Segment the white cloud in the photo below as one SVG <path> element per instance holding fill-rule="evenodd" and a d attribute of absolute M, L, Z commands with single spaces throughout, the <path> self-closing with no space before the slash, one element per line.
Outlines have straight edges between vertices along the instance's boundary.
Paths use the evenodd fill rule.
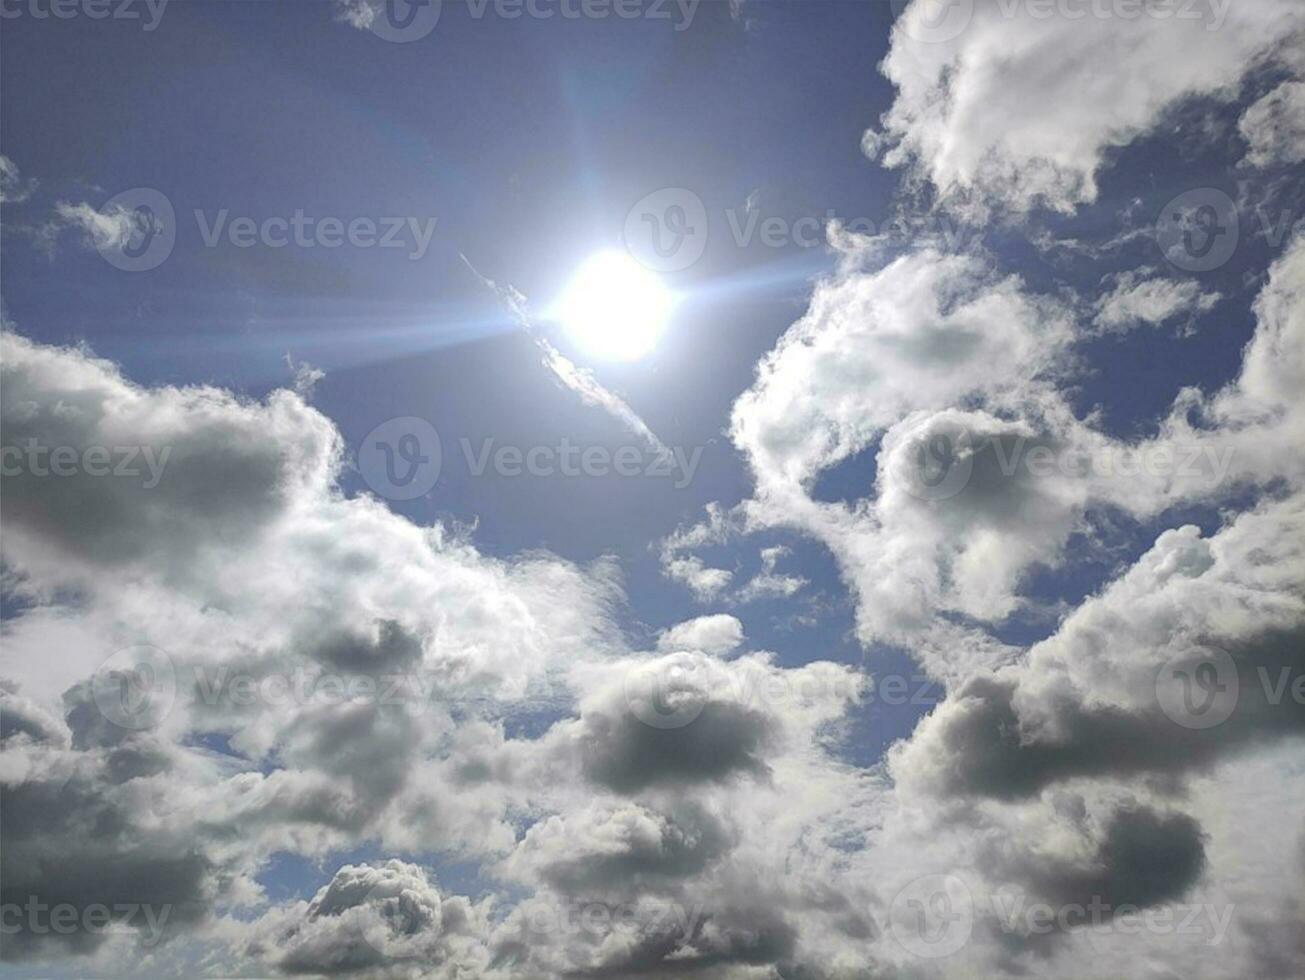
<path fill-rule="evenodd" d="M 286 974 L 352 974 L 408 976 L 419 963 L 424 976 L 443 979 L 485 974 L 488 967 L 488 906 L 476 906 L 465 897 L 444 895 L 421 867 L 396 859 L 370 865 L 344 865 L 310 902 L 298 902 L 272 911 L 255 924 L 246 950 L 259 962 L 270 962 Z"/>
<path fill-rule="evenodd" d="M 581 569 L 547 556 L 495 561 L 446 528 L 416 526 L 367 497 L 345 498 L 336 486 L 344 449 L 332 423 L 289 390 L 252 402 L 215 388 L 140 388 L 85 351 L 44 347 L 11 333 L 4 335 L 3 392 L 7 445 L 70 446 L 79 460 L 94 445 L 171 449 L 157 482 L 79 472 L 53 482 L 6 453 L 3 558 L 20 593 L 35 602 L 6 623 L 3 653 L 6 894 L 60 895 L 83 904 L 146 895 L 170 906 L 167 953 L 144 946 L 148 931 L 72 938 L 27 932 L 5 945 L 6 958 L 93 957 L 94 972 L 188 969 L 198 957 L 224 972 L 407 972 L 415 961 L 450 975 L 529 977 L 575 965 L 614 969 L 637 962 L 673 971 L 675 958 L 733 969 L 795 954 L 802 895 L 786 896 L 787 909 L 760 910 L 746 878 L 765 875 L 829 813 L 861 794 L 863 777 L 833 758 L 837 727 L 862 685 L 857 671 L 825 662 L 787 670 L 757 652 L 720 660 L 743 640 L 739 621 L 724 615 L 679 624 L 662 642 L 710 651 L 658 656 L 628 651 L 608 617 L 620 596 L 608 564 Z M 631 868 L 705 914 L 665 946 L 648 896 L 617 875 L 607 896 L 642 914 L 636 934 L 554 934 L 519 949 L 524 906 L 490 928 L 488 907 L 443 892 L 410 860 L 342 868 L 313 899 L 269 905 L 256 879 L 275 852 L 322 858 L 366 841 L 390 854 L 440 853 L 478 861 L 533 885 L 536 900 L 583 902 L 602 868 Z M 161 650 L 169 677 L 97 670 L 115 650 L 145 644 Z M 506 736 L 504 719 L 541 709 L 564 716 L 539 738 Z M 317 686 L 295 696 L 294 677 L 377 682 L 342 699 Z M 545 844 L 583 829 L 596 854 L 576 865 Z M 151 709 L 139 731 L 115 720 L 142 683 Z M 686 655 L 693 669 L 666 688 L 640 686 Z M 394 704 L 378 696 L 391 675 L 425 684 Z M 679 729 L 653 725 L 686 699 L 702 710 Z M 546 821 L 529 836 L 522 813 Z M 230 746 L 222 751 L 201 747 L 199 736 Z M 727 868 L 716 857 L 739 846 Z"/>
<path fill-rule="evenodd" d="M 1095 322 L 1101 330 L 1111 332 L 1124 332 L 1140 324 L 1158 325 L 1181 315 L 1209 312 L 1222 298 L 1217 292 L 1205 292 L 1195 280 L 1174 280 L 1148 274 L 1144 269 L 1134 273 L 1124 273 L 1117 277 L 1112 291 L 1097 301 Z"/>
<path fill-rule="evenodd" d="M 1305 25 L 1305 11 L 1293 0 L 1245 0 L 1231 3 L 1173 5 L 982 3 L 960 5 L 969 15 L 959 30 L 931 33 L 926 26 L 932 1 L 914 0 L 895 24 L 883 71 L 899 91 L 872 145 L 895 144 L 882 158 L 888 166 L 912 165 L 945 196 L 974 193 L 978 204 L 997 203 L 1020 212 L 1039 205 L 1066 212 L 1097 197 L 1097 176 L 1112 149 L 1126 144 L 1160 124 L 1166 113 L 1191 97 L 1234 98 L 1242 77 Z"/>
<path fill-rule="evenodd" d="M 760 549 L 762 568 L 734 595 L 734 600 L 740 603 L 745 603 L 762 599 L 791 597 L 808 585 L 809 581 L 803 576 L 781 573 L 776 570 L 779 560 L 789 554 L 789 549 L 784 546 L 773 546 Z"/>
<path fill-rule="evenodd" d="M 1305 81 L 1285 81 L 1249 107 L 1243 114 L 1239 122 L 1239 129 L 1249 148 L 1245 161 L 1248 165 L 1260 168 L 1298 164 L 1305 160 Z"/>
<path fill-rule="evenodd" d="M 508 563 L 488 559 L 444 527 L 416 527 L 368 497 L 345 499 L 333 484 L 343 462 L 340 437 L 329 421 L 286 390 L 256 404 L 211 387 L 141 389 L 86 352 L 45 347 L 6 332 L 1 389 L 6 426 L 3 557 L 14 588 L 37 603 L 7 621 L 0 668 L 27 721 L 5 732 L 7 747 L 34 764 L 6 767 L 6 888 L 43 895 L 47 886 L 92 902 L 142 890 L 176 907 L 169 929 L 186 931 L 211 920 L 215 904 L 256 900 L 253 875 L 273 850 L 318 854 L 370 837 L 402 848 L 436 840 L 440 850 L 482 853 L 510 847 L 503 793 L 460 794 L 453 789 L 467 760 L 443 744 L 452 726 L 446 704 L 469 697 L 473 716 L 488 703 L 557 700 L 574 665 L 620 651 L 605 610 L 617 593 L 602 563 L 586 572 L 545 555 Z M 147 694 L 159 711 L 136 730 L 111 709 L 123 676 L 97 670 L 116 651 L 148 646 L 160 652 Z M 68 476 L 41 475 L 57 447 L 84 461 L 93 447 L 149 449 L 166 462 L 156 481 L 79 466 Z M 224 736 L 238 756 L 209 752 L 190 741 L 194 735 Z M 16 956 L 37 955 L 38 935 L 8 943 Z M 345 699 L 316 684 L 324 679 L 355 692 Z M 90 832 L 98 812 L 113 832 Z M 102 945 L 82 934 L 84 952 Z M 47 805 L 65 814 L 52 822 Z"/>
<path fill-rule="evenodd" d="M 335 0 L 335 5 L 337 9 L 337 18 L 341 21 L 361 30 L 366 30 L 371 26 L 380 8 L 381 0 Z"/>
<path fill-rule="evenodd" d="M 98 210 L 87 202 L 73 203 L 61 201 L 56 204 L 54 224 L 45 233 L 50 236 L 56 235 L 61 228 L 73 228 L 80 232 L 83 243 L 89 248 L 112 251 L 120 250 L 130 242 L 137 229 L 136 219 L 132 211 L 124 207 L 115 205 Z"/>
<path fill-rule="evenodd" d="M 726 614 L 716 614 L 695 618 L 675 625 L 660 635 L 657 642 L 658 648 L 665 651 L 694 650 L 722 657 L 734 650 L 744 641 L 742 623 L 733 616 Z"/>
<path fill-rule="evenodd" d="M 1257 685 L 1300 669 L 1305 619 L 1305 410 L 1305 238 L 1293 241 L 1267 272 L 1239 374 L 1219 391 L 1184 390 L 1146 436 L 1124 441 L 1069 407 L 1084 308 L 1110 329 L 1211 309 L 1215 295 L 1138 270 L 1095 302 L 1039 293 L 983 253 L 951 254 L 929 244 L 885 263 L 880 243 L 839 235 L 840 261 L 734 407 L 731 433 L 757 478 L 755 498 L 670 534 L 656 550 L 665 572 L 706 600 L 791 595 L 806 583 L 778 571 L 784 546 L 762 548 L 760 572 L 728 596 L 737 574 L 693 553 L 781 527 L 826 544 L 854 597 L 861 640 L 898 644 L 945 684 L 946 697 L 873 767 L 850 762 L 848 711 L 869 699 L 865 673 L 822 660 L 787 669 L 770 653 L 747 649 L 739 619 L 719 613 L 674 624 L 651 651 L 630 649 L 614 621 L 623 597 L 610 561 L 582 567 L 545 554 L 492 559 L 456 528 L 417 525 L 338 486 L 346 451 L 335 425 L 291 390 L 255 402 L 211 386 L 142 388 L 87 351 L 53 348 L 5 334 L 1 394 L 6 436 L 3 563 L 20 608 L 3 626 L 0 738 L 5 840 L 4 902 L 34 894 L 79 903 L 145 899 L 168 906 L 161 952 L 146 921 L 114 934 L 6 936 L 5 959 L 76 958 L 91 973 L 337 974 L 503 978 L 573 975 L 866 977 L 1299 975 L 1305 831 L 1295 816 L 1275 834 L 1245 832 L 1257 820 L 1305 806 L 1302 704 Z M 1092 198 L 1101 161 L 1187 95 L 1223 96 L 1300 15 L 1273 0 L 1230 7 L 1217 42 L 1188 24 L 1004 19 L 987 6 L 957 39 L 923 48 L 900 22 L 885 69 L 901 88 L 887 131 L 944 191 L 973 189 L 1020 209 L 1040 201 L 1063 211 Z M 1154 519 L 1191 502 L 1227 508 L 1212 533 L 1185 524 L 1160 530 L 1145 551 L 1028 649 L 999 640 L 996 625 L 1028 606 L 1027 576 L 1107 544 L 1099 520 Z M 1182 901 L 1234 913 L 1222 923 L 1202 918 L 1198 938 L 1153 930 L 1019 929 L 999 919 L 998 888 L 1062 907 L 1099 898 L 1165 915 Z M 898 890 L 933 874 L 952 875 L 973 899 L 964 943 L 951 958 L 919 957 L 908 940 L 920 918 Z M 278 852 L 324 861 L 362 846 L 386 858 L 339 867 L 311 899 L 270 902 L 257 881 Z M 1234 664 L 1236 701 L 1217 727 L 1184 724 L 1184 687 L 1221 653 Z M 393 703 L 365 690 L 272 697 L 264 683 L 301 677 L 421 683 Z M 421 861 L 434 853 L 476 862 L 492 896 L 475 901 L 442 888 Z M 159 465 L 134 478 L 89 472 L 91 448 L 133 447 Z M 111 248 L 123 232 L 114 213 L 67 205 L 60 219 Z M 822 473 L 863 459 L 863 496 L 833 503 L 815 495 Z M 147 644 L 163 652 L 158 671 L 98 669 L 115 651 Z M 33 468 L 26 445 L 69 448 L 76 472 L 55 479 Z M 1063 68 L 1105 52 L 1118 70 L 1086 77 Z M 353 0 L 341 14 L 361 28 L 375 5 Z M 134 697 L 153 723 L 122 724 Z M 252 698 L 217 682 L 230 675 L 251 682 Z"/>
<path fill-rule="evenodd" d="M 685 553 L 692 550 L 725 543 L 736 532 L 734 517 L 716 502 L 707 506 L 707 518 L 700 523 L 678 529 L 663 540 L 659 546 L 659 559 L 664 575 L 686 586 L 699 601 L 709 601 L 718 598 L 731 584 L 734 574 L 731 570 L 707 566 L 700 557 Z"/>
<path fill-rule="evenodd" d="M 1074 372 L 1073 313 L 1059 301 L 1033 295 L 1017 280 L 995 277 L 974 257 L 942 256 L 927 248 L 867 274 L 850 263 L 840 276 L 819 286 L 810 311 L 794 325 L 763 363 L 756 384 L 735 403 L 733 435 L 757 474 L 757 498 L 738 508 L 750 528 L 791 527 L 810 533 L 832 550 L 857 596 L 861 638 L 911 642 L 939 670 L 926 637 L 950 635 L 939 614 L 956 613 L 980 622 L 998 622 L 1024 606 L 1019 591 L 1031 566 L 1060 564 L 1072 534 L 1089 534 L 1089 514 L 1109 507 L 1145 519 L 1180 501 L 1216 501 L 1243 487 L 1302 478 L 1289 444 L 1299 437 L 1303 414 L 1290 394 L 1300 380 L 1301 306 L 1305 245 L 1298 239 L 1275 265 L 1255 307 L 1260 321 L 1238 381 L 1212 397 L 1184 391 L 1154 439 L 1115 440 L 1072 412 L 1056 385 Z M 850 505 L 813 499 L 810 488 L 819 472 L 872 449 L 865 497 Z M 1097 309 L 1157 314 L 1156 286 L 1145 303 L 1135 293 L 1136 280 L 1126 276 Z M 1211 302 L 1197 289 L 1178 287 L 1178 300 L 1200 307 Z M 984 656 L 1004 658 L 1000 645 Z"/>
<path fill-rule="evenodd" d="M 1058 302 L 1028 293 L 1017 276 L 997 276 L 980 255 L 947 255 L 927 247 L 897 259 L 875 272 L 858 271 L 855 255 L 848 257 L 839 275 L 818 283 L 807 313 L 784 336 L 759 367 L 757 383 L 737 401 L 733 413 L 732 436 L 752 462 L 762 492 L 781 493 L 806 483 L 820 470 L 868 447 L 882 432 L 912 411 L 945 408 L 970 397 L 1024 397 L 1036 392 L 1036 381 L 1057 365 L 1058 355 L 1073 336 L 1069 311 Z"/>
<path fill-rule="evenodd" d="M 28 198 L 36 189 L 37 181 L 22 178 L 17 167 L 11 159 L 0 153 L 0 204 L 13 203 L 20 203 Z"/>

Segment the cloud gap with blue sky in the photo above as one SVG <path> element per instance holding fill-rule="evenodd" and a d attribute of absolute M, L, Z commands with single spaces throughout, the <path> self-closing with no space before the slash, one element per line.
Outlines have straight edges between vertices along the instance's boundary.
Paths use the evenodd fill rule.
<path fill-rule="evenodd" d="M 1301 976 L 1305 968 L 1305 6 L 1295 0 L 4 0 L 0 5 L 0 524 L 0 976 L 858 979 Z"/>

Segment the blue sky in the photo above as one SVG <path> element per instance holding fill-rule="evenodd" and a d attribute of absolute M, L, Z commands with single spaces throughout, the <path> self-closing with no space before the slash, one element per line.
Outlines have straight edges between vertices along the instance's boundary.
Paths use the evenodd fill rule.
<path fill-rule="evenodd" d="M 854 938 L 891 929 L 896 901 L 932 875 L 979 895 L 1003 882 L 1061 903 L 1125 840 L 1156 836 L 1174 848 L 1155 894 L 1109 894 L 1148 908 L 1230 894 L 1249 917 L 1212 968 L 1264 969 L 1292 939 L 1253 940 L 1295 892 L 1224 840 L 1202 851 L 1201 836 L 1280 776 L 1264 807 L 1292 806 L 1305 783 L 1281 761 L 1301 732 L 1298 703 L 1279 722 L 1233 713 L 1226 745 L 1271 744 L 1225 800 L 1206 783 L 1238 748 L 1192 748 L 1183 721 L 1153 731 L 1147 676 L 1214 636 L 1243 669 L 1276 661 L 1278 636 L 1299 637 L 1299 376 L 1302 104 L 1299 11 L 1273 0 L 1171 20 L 988 8 L 956 0 L 957 30 L 931 40 L 928 3 L 756 0 L 632 6 L 640 17 L 519 16 L 448 0 L 428 36 L 393 44 L 368 27 L 387 15 L 375 0 L 173 2 L 137 18 L 45 17 L 46 0 L 21 0 L 2 20 L 3 314 L 13 347 L 9 431 L 67 440 L 84 418 L 110 438 L 175 448 L 173 488 L 137 497 L 6 469 L 5 677 L 24 750 L 54 769 L 167 759 L 106 793 L 177 774 L 179 809 L 166 817 L 214 875 L 190 927 L 162 950 L 21 948 L 22 965 L 75 973 L 92 953 L 100 970 L 375 971 L 465 962 L 468 976 L 641 969 L 671 977 L 685 960 L 723 977 L 854 975 L 1064 974 L 1085 964 L 1083 933 L 1061 929 L 1054 950 L 1013 931 L 936 961 L 907 942 L 864 950 Z M 81 727 L 111 659 L 130 642 L 160 648 L 180 673 L 206 663 L 271 673 L 408 655 L 440 682 L 440 712 L 412 726 L 390 714 L 175 711 L 140 733 Z M 667 671 L 673 654 L 724 686 L 755 675 L 820 689 L 816 702 L 716 707 L 735 727 L 667 751 L 634 721 L 628 759 L 577 746 L 620 745 L 638 670 Z M 715 926 L 658 960 L 646 935 L 625 960 L 551 941 L 522 954 L 503 937 L 532 896 L 562 901 L 707 903 Z M 612 251 L 677 300 L 655 347 L 632 361 L 605 360 L 550 314 L 590 257 Z M 309 903 L 349 893 L 355 873 L 372 888 L 414 888 L 463 925 L 435 935 L 401 930 L 358 954 Z M 476 473 L 476 453 L 565 445 L 651 460 L 661 444 L 694 461 L 690 477 Z M 418 418 L 439 432 L 439 479 L 414 499 L 379 491 L 365 443 L 386 420 Z M 703 253 L 683 268 L 644 268 L 627 235 L 639 203 L 658 193 L 705 208 Z M 1036 443 L 1059 454 L 1191 453 L 1209 473 L 1001 475 L 992 452 Z M 681 861 L 631 852 L 624 880 L 577 884 L 566 858 L 649 822 L 701 845 Z M 175 211 L 175 246 L 156 267 L 128 273 L 115 194 L 146 187 Z M 234 241 L 233 220 L 295 219 L 390 226 L 398 247 Z M 958 423 L 977 449 L 962 490 L 932 498 L 906 470 Z M 1102 969 L 1140 957 L 1186 976 L 1202 950 L 1116 936 Z M 1204 268 L 1184 230 L 1208 201 L 1236 242 Z M 1129 738 L 1162 746 L 1139 764 L 1090 762 L 1116 735 L 1094 710 L 1137 723 Z M 170 866 L 134 837 L 142 803 L 130 805 L 115 866 L 140 857 L 144 882 Z M 1054 746 L 1045 764 L 1010 746 L 1004 712 Z M 840 688 L 907 677 L 906 704 Z M 775 892 L 750 940 L 748 892 Z M 30 650 L 65 649 L 55 668 L 35 667 Z M 798 898 L 772 883 L 797 866 Z"/>
<path fill-rule="evenodd" d="M 649 538 L 696 519 L 705 503 L 744 499 L 751 481 L 725 434 L 731 402 L 750 383 L 756 361 L 803 309 L 808 278 L 833 267 L 823 248 L 736 246 L 726 210 L 743 226 L 747 195 L 763 188 L 769 216 L 836 214 L 881 221 L 890 213 L 892 186 L 858 150 L 859 132 L 888 104 L 888 86 L 872 84 L 891 12 L 881 4 L 772 5 L 763 10 L 764 30 L 742 32 L 723 3 L 702 3 L 687 31 L 659 18 L 608 22 L 475 20 L 461 4 L 448 5 L 433 36 L 411 45 L 385 44 L 369 33 L 343 30 L 322 3 L 173 4 L 152 33 L 130 23 L 14 21 L 5 53 L 13 77 L 49 77 L 37 97 L 6 104 L 4 139 L 22 148 L 22 167 L 69 196 L 81 187 L 157 186 L 175 203 L 180 227 L 177 246 L 159 273 L 125 277 L 92 253 L 7 253 L 6 307 L 28 336 L 59 344 L 86 342 L 142 383 L 215 383 L 258 397 L 289 380 L 285 354 L 326 370 L 313 402 L 337 422 L 351 446 L 387 417 L 429 418 L 442 434 L 447 462 L 435 494 L 394 507 L 416 520 L 478 521 L 477 545 L 495 555 L 542 547 L 579 562 L 615 553 L 631 583 L 629 625 L 645 635 L 681 619 L 685 590 L 661 578 Z M 600 380 L 622 394 L 668 444 L 704 448 L 700 468 L 689 486 L 676 490 L 674 480 L 477 478 L 469 474 L 459 438 L 523 446 L 629 442 L 620 425 L 558 387 L 500 304 L 468 271 L 459 256 L 545 305 L 594 250 L 618 245 L 628 209 L 648 192 L 677 185 L 692 189 L 708 204 L 712 233 L 705 258 L 674 281 L 691 296 L 660 347 L 638 365 L 597 365 Z M 438 219 L 429 251 L 417 262 L 405 250 L 206 248 L 196 209 L 212 222 L 223 208 L 239 215 L 416 215 Z M 803 659 L 814 646 L 839 659 L 858 660 L 845 607 L 806 629 L 773 630 L 794 611 L 761 603 L 742 613 L 748 633 L 770 648 Z M 833 587 L 832 565 L 819 554 L 792 559 L 793 572 Z M 725 559 L 756 566 L 751 546 Z M 719 284 L 722 291 L 697 300 L 692 292 Z M 48 199 L 20 204 L 36 216 Z"/>

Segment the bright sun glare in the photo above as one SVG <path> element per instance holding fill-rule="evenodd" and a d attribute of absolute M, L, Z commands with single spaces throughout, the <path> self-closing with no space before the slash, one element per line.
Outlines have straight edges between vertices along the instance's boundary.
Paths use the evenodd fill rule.
<path fill-rule="evenodd" d="M 673 302 L 672 295 L 657 277 L 623 252 L 605 251 L 589 258 L 575 276 L 558 305 L 557 316 L 573 339 L 589 354 L 605 359 L 629 361 L 638 359 L 652 350 L 664 330 Z"/>

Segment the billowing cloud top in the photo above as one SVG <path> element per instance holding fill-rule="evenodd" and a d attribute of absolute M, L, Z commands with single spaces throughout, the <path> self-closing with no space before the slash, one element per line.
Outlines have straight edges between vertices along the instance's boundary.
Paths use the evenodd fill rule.
<path fill-rule="evenodd" d="M 702 523 L 650 530 L 656 555 L 686 606 L 629 640 L 622 573 L 612 558 L 580 564 L 542 552 L 494 558 L 465 527 L 416 523 L 346 484 L 347 450 L 335 423 L 306 400 L 310 384 L 252 399 L 215 386 L 141 386 L 91 350 L 36 343 L 10 323 L 0 336 L 5 595 L 13 601 L 0 652 L 0 905 L 4 960 L 21 969 L 141 976 L 721 977 L 730 980 L 1032 976 L 1281 977 L 1305 974 L 1305 462 L 1305 237 L 1286 235 L 1236 290 L 1146 262 L 1102 272 L 1094 249 L 1032 227 L 1040 208 L 1067 215 L 1095 199 L 1115 153 L 1196 105 L 1227 112 L 1237 175 L 1285 194 L 1301 155 L 1301 4 L 1291 1 L 1152 6 L 1136 16 L 1042 16 L 1037 3 L 900 3 L 883 67 L 896 96 L 866 147 L 906 172 L 906 191 L 969 217 L 1000 212 L 1011 230 L 1087 264 L 1065 279 L 1016 272 L 1009 251 L 928 240 L 903 245 L 831 229 L 837 263 L 734 401 L 727 429 L 754 482 L 738 506 L 712 503 Z M 1217 329 L 1245 314 L 1246 346 L 1214 383 L 1179 390 L 1147 424 L 1122 431 L 1080 395 L 1091 377 L 1090 346 Z M 866 659 L 857 665 L 758 649 L 749 610 L 808 591 L 787 544 L 759 543 L 760 571 L 748 579 L 697 554 L 753 535 L 780 534 L 821 545 L 834 560 Z M 858 741 L 889 696 L 888 654 L 908 656 L 937 693 L 879 758 L 867 759 Z M 101 247 L 125 233 L 116 212 L 54 201 L 52 222 Z M 0 156 L 2 199 L 22 207 L 38 186 Z M 314 878 L 296 897 L 269 887 L 283 861 Z M 336 3 L 347 27 L 368 28 L 378 3 Z M 49 928 L 54 908 L 73 910 L 77 928 Z"/>

